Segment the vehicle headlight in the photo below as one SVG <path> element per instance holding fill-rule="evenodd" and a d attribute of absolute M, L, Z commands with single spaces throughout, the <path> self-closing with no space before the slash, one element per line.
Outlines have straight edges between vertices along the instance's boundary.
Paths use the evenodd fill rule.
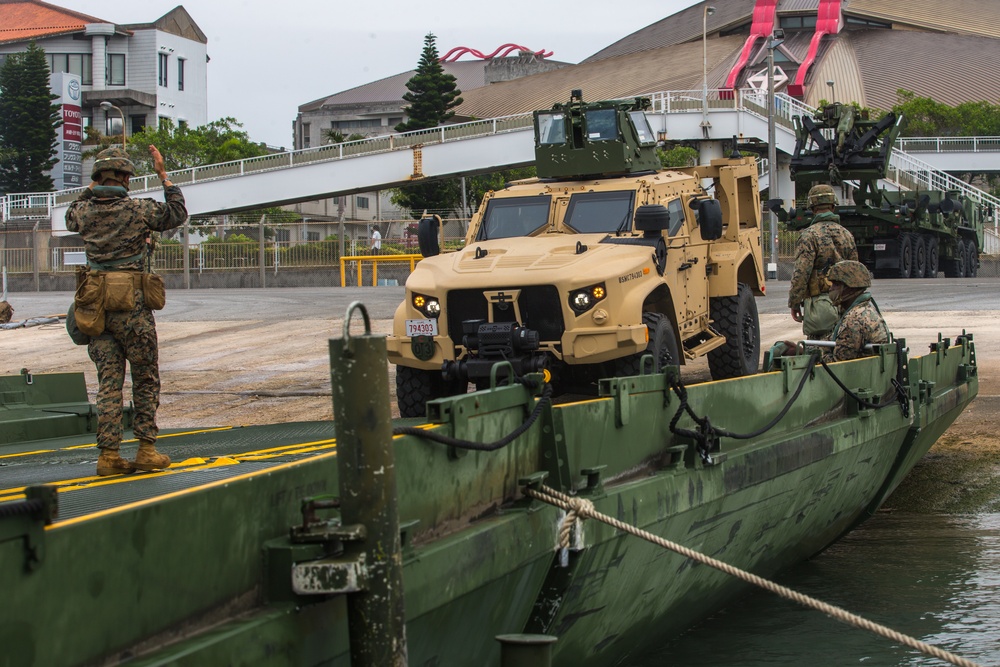
<path fill-rule="evenodd" d="M 578 314 L 586 312 L 592 308 L 599 302 L 606 298 L 606 287 L 604 283 L 600 283 L 583 288 L 571 291 L 569 295 L 569 304 L 572 310 Z"/>
<path fill-rule="evenodd" d="M 432 318 L 438 318 L 441 312 L 441 306 L 439 300 L 433 297 L 414 293 L 411 299 L 413 306 L 427 317 Z"/>

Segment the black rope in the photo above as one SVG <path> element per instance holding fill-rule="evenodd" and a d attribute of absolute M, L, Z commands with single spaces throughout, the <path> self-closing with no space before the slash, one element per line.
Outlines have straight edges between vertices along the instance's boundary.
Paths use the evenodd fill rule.
<path fill-rule="evenodd" d="M 392 435 L 410 435 L 426 439 L 452 447 L 477 451 L 494 451 L 505 447 L 530 428 L 540 415 L 545 407 L 551 404 L 552 387 L 549 383 L 544 385 L 540 398 L 526 420 L 509 434 L 503 438 L 491 443 L 479 443 L 463 439 L 459 439 L 418 428 L 406 426 L 395 427 Z M 531 389 L 538 385 L 535 381 L 524 378 L 515 380 Z"/>
<path fill-rule="evenodd" d="M 844 392 L 850 397 L 856 401 L 863 407 L 871 409 L 880 409 L 894 405 L 900 405 L 903 410 L 904 416 L 908 416 L 908 402 L 901 383 L 897 377 L 890 382 L 894 390 L 892 395 L 884 401 L 880 403 L 869 401 L 860 397 L 850 390 L 836 375 L 829 367 L 826 361 L 820 358 L 820 362 L 827 373 Z"/>
<path fill-rule="evenodd" d="M 739 440 L 743 440 L 758 437 L 775 427 L 786 414 L 799 397 L 818 359 L 818 354 L 814 353 L 809 356 L 809 362 L 804 371 L 798 386 L 780 412 L 768 423 L 755 431 L 743 434 L 735 433 L 725 429 L 712 426 L 708 416 L 699 419 L 687 403 L 687 390 L 678 378 L 670 378 L 671 386 L 680 399 L 681 403 L 670 424 L 670 431 L 677 435 L 693 438 L 702 457 L 707 462 L 711 462 L 710 452 L 715 449 L 715 445 L 719 437 L 727 437 Z M 685 411 L 700 428 L 696 431 L 679 428 L 675 425 Z"/>

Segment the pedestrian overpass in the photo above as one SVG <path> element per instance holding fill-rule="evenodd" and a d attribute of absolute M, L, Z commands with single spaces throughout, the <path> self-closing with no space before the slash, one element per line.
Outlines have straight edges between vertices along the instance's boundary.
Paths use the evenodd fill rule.
<path fill-rule="evenodd" d="M 534 160 L 534 142 L 531 113 L 450 125 L 170 172 L 170 180 L 183 187 L 189 215 L 223 214 L 392 188 L 427 179 L 477 174 L 531 164 Z M 722 156 L 723 144 L 736 136 L 743 142 L 755 142 L 766 154 L 768 131 L 767 99 L 762 91 L 746 89 L 726 100 L 715 90 L 705 100 L 701 91 L 669 91 L 649 95 L 654 107 L 646 114 L 657 137 L 669 141 L 696 140 L 702 147 L 702 159 Z M 953 170 L 988 171 L 1000 169 L 1000 138 L 907 139 L 907 145 L 922 151 L 920 157 L 894 148 L 888 181 L 902 188 L 962 190 L 967 196 L 1000 210 L 1000 200 L 940 171 L 938 164 Z M 12 195 L 0 198 L 1 219 L 51 218 L 53 235 L 66 235 L 65 212 L 81 189 L 51 193 Z M 775 147 L 778 155 L 776 195 L 789 200 L 793 191 L 787 160 L 795 145 L 792 116 L 811 115 L 815 110 L 786 95 L 775 96 Z M 131 179 L 130 193 L 162 199 L 162 188 L 155 174 Z M 760 188 L 769 187 L 768 169 L 762 169 Z"/>

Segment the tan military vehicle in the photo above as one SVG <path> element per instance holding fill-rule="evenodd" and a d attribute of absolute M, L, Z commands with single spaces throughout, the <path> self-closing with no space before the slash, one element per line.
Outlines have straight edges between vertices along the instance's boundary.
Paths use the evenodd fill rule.
<path fill-rule="evenodd" d="M 764 294 L 760 231 L 760 205 L 755 157 L 733 157 L 690 168 L 663 171 L 655 152 L 655 139 L 644 113 L 649 99 L 584 103 L 576 90 L 570 102 L 535 114 L 537 176 L 487 194 L 472 220 L 462 250 L 439 253 L 438 219 L 423 219 L 418 227 L 423 258 L 406 282 L 406 298 L 395 313 L 393 334 L 388 339 L 389 360 L 396 364 L 397 397 L 402 417 L 423 416 L 427 400 L 489 385 L 494 365 L 508 361 L 516 375 L 542 371 L 549 375 L 558 393 L 593 393 L 599 378 L 638 375 L 643 354 L 652 354 L 654 371 L 706 355 L 714 380 L 756 373 L 760 361 L 759 323 L 754 295 Z M 703 179 L 712 179 L 707 192 Z"/>

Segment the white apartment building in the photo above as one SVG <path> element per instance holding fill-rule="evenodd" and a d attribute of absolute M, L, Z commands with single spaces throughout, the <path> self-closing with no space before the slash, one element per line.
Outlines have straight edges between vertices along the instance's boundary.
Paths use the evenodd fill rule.
<path fill-rule="evenodd" d="M 208 123 L 207 92 L 207 37 L 183 7 L 179 6 L 150 23 L 118 24 L 36 0 L 0 0 L 0 64 L 7 54 L 22 52 L 32 40 L 46 52 L 52 73 L 67 72 L 79 76 L 82 86 L 81 117 L 83 128 L 93 125 L 107 135 L 121 134 L 123 115 L 126 134 L 131 135 L 146 126 L 156 126 L 161 119 L 170 119 L 175 125 L 186 124 L 195 127 Z M 108 101 L 123 112 L 102 109 L 100 104 Z"/>

